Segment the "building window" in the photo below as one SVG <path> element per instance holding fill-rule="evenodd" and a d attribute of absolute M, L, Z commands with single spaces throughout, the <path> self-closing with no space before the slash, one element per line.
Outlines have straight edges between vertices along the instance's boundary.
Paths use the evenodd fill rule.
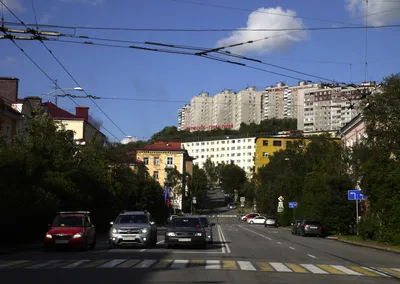
<path fill-rule="evenodd" d="M 263 146 L 268 146 L 268 140 L 263 140 Z"/>
<path fill-rule="evenodd" d="M 250 156 L 253 154 L 250 152 L 248 152 L 247 155 Z"/>
<path fill-rule="evenodd" d="M 251 149 L 251 145 L 249 145 L 248 144 L 247 149 Z"/>
<path fill-rule="evenodd" d="M 231 150 L 235 150 L 235 147 L 231 147 Z"/>
<path fill-rule="evenodd" d="M 241 146 L 237 146 L 237 150 L 240 150 L 241 148 Z"/>
<path fill-rule="evenodd" d="M 263 152 L 263 158 L 267 158 L 268 157 L 268 153 L 267 152 Z"/>
<path fill-rule="evenodd" d="M 148 157 L 144 157 L 143 160 L 144 164 L 147 165 L 149 164 L 149 158 Z"/>
<path fill-rule="evenodd" d="M 234 155 L 235 157 L 235 153 L 231 153 L 232 158 Z"/>
<path fill-rule="evenodd" d="M 274 140 L 273 142 L 273 146 L 280 147 L 282 146 L 282 141 L 278 140 Z"/>
<path fill-rule="evenodd" d="M 174 164 L 173 161 L 173 157 L 167 157 L 167 165 L 173 165 Z"/>
<path fill-rule="evenodd" d="M 154 165 L 159 165 L 160 163 L 160 161 L 159 157 L 154 157 Z"/>
<path fill-rule="evenodd" d="M 153 176 L 154 179 L 159 179 L 159 172 L 158 171 L 154 171 Z"/>

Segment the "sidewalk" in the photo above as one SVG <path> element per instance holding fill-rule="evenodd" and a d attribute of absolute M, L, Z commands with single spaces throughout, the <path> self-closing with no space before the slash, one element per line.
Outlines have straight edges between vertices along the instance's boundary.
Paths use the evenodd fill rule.
<path fill-rule="evenodd" d="M 400 254 L 400 250 L 391 248 L 389 247 L 380 246 L 369 244 L 364 243 L 360 242 L 341 239 L 339 237 L 331 236 L 333 237 L 329 236 L 325 238 L 327 239 L 337 241 L 349 244 L 356 246 L 365 247 L 383 251 L 395 253 Z"/>

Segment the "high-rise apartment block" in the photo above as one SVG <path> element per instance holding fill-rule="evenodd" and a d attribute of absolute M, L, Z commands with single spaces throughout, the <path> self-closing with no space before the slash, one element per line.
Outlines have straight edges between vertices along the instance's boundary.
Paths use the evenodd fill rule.
<path fill-rule="evenodd" d="M 328 87 L 322 84 L 316 83 L 299 82 L 297 86 L 287 86 L 281 82 L 274 86 L 270 86 L 261 92 L 254 87 L 249 87 L 237 93 L 230 90 L 224 90 L 213 97 L 204 92 L 192 98 L 189 104 L 180 109 L 178 113 L 178 130 L 209 130 L 217 128 L 226 128 L 239 129 L 242 123 L 248 124 L 253 123 L 259 124 L 262 120 L 275 118 L 282 119 L 297 119 L 297 129 L 305 132 L 338 130 L 347 123 L 359 113 L 358 106 L 359 99 L 363 94 L 368 93 L 376 86 L 375 82 L 364 83 L 360 86 L 348 87 Z"/>

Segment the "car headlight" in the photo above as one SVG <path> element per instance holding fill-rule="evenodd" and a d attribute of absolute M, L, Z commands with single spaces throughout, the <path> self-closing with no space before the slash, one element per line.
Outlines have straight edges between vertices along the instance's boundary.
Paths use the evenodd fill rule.
<path fill-rule="evenodd" d="M 83 234 L 84 233 L 78 233 L 73 236 L 74 239 L 79 238 L 81 238 Z"/>
<path fill-rule="evenodd" d="M 45 237 L 49 239 L 52 239 L 52 235 L 50 234 L 46 234 L 46 236 Z"/>
<path fill-rule="evenodd" d="M 141 233 L 144 233 L 142 234 L 147 233 L 148 229 L 147 231 L 147 228 L 143 228 L 142 230 L 141 228 Z"/>
<path fill-rule="evenodd" d="M 118 230 L 114 228 L 112 230 L 113 235 L 114 234 L 118 233 Z"/>
<path fill-rule="evenodd" d="M 200 237 L 202 236 L 202 233 L 195 233 L 195 236 Z"/>
<path fill-rule="evenodd" d="M 169 232 L 168 231 L 167 236 L 173 237 L 177 235 L 173 232 Z"/>

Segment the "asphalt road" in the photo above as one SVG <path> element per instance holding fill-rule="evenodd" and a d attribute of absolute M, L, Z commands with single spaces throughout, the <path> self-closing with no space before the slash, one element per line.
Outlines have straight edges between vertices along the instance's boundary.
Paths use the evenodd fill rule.
<path fill-rule="evenodd" d="M 256 225 L 250 225 L 230 216 L 236 212 L 226 210 L 225 207 L 213 208 L 223 204 L 223 195 L 219 191 L 209 196 L 210 200 L 203 213 L 211 216 L 212 221 L 218 223 L 214 228 L 214 244 L 208 246 L 205 250 L 191 249 L 163 249 L 163 230 L 159 229 L 158 246 L 152 249 L 137 248 L 109 250 L 106 239 L 99 239 L 96 249 L 85 252 L 56 252 L 46 253 L 41 250 L 28 251 L 6 255 L 0 255 L 0 283 L 53 283 L 149 283 L 310 283 L 343 284 L 358 281 L 365 283 L 400 283 L 400 255 L 351 245 L 326 239 L 294 236 L 289 231 L 277 228 L 266 228 Z"/>

